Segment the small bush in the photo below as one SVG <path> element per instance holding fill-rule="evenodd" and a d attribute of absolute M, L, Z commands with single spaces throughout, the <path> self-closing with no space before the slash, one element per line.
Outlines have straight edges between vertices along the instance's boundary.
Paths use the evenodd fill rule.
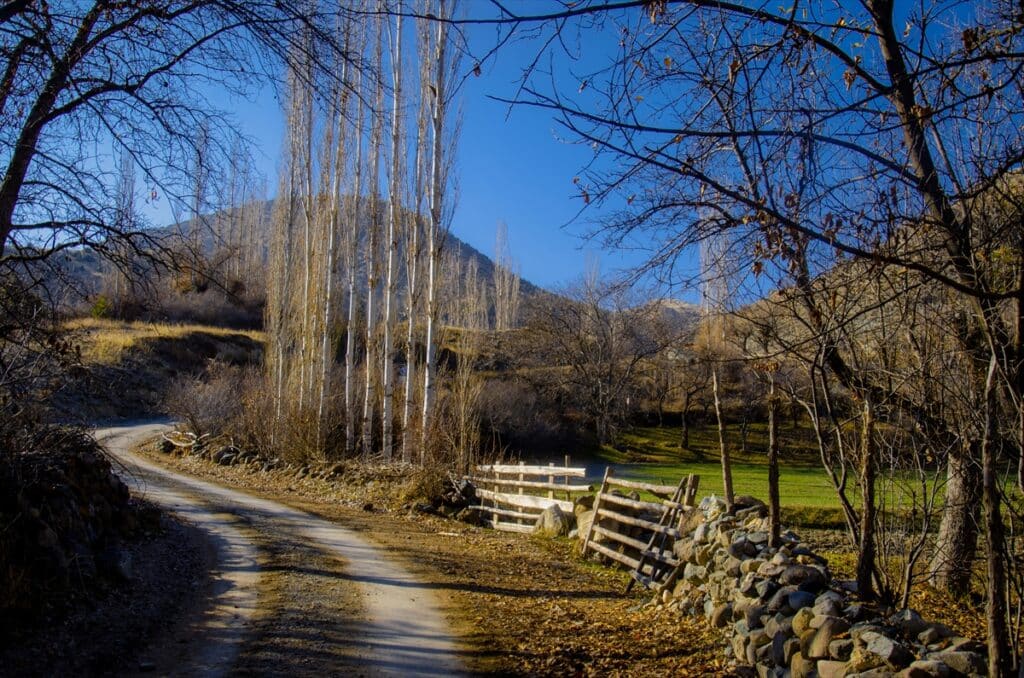
<path fill-rule="evenodd" d="M 172 382 L 163 404 L 166 411 L 183 422 L 196 436 L 227 434 L 231 422 L 238 418 L 243 408 L 243 374 L 239 368 L 213 361 L 202 376 L 182 376 Z"/>
<path fill-rule="evenodd" d="M 90 316 L 95 319 L 102 319 L 110 317 L 112 310 L 112 305 L 109 299 L 103 295 L 99 295 L 93 303 L 90 309 Z"/>

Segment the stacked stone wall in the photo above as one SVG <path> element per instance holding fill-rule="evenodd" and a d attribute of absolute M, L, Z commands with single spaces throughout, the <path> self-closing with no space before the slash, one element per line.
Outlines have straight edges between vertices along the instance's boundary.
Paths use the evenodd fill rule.
<path fill-rule="evenodd" d="M 859 676 L 982 676 L 987 672 L 983 645 L 958 635 L 942 624 L 926 622 L 914 610 L 892 610 L 858 600 L 854 583 L 834 579 L 826 561 L 791 532 L 784 533 L 780 547 L 770 547 L 766 506 L 751 497 L 738 499 L 733 513 L 727 515 L 723 501 L 709 496 L 683 520 L 683 537 L 673 546 L 682 570 L 672 589 L 663 591 L 659 602 L 690 615 L 702 615 L 726 636 L 725 654 L 739 674 L 784 678 Z"/>

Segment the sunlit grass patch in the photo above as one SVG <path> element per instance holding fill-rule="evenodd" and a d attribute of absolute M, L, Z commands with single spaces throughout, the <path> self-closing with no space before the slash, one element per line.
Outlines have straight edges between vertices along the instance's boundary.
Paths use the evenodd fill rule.
<path fill-rule="evenodd" d="M 263 333 L 255 330 L 241 330 L 192 324 L 177 324 L 142 322 L 132 322 L 92 318 L 79 318 L 66 322 L 64 327 L 77 335 L 82 353 L 83 363 L 97 365 L 110 365 L 118 363 L 128 350 L 142 348 L 147 341 L 155 339 L 179 339 L 195 333 L 221 337 L 236 335 L 243 335 L 254 341 L 263 341 Z"/>

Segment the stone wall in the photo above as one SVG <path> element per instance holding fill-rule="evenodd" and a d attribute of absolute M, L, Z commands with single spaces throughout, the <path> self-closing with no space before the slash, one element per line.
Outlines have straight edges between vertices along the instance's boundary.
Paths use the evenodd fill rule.
<path fill-rule="evenodd" d="M 738 674 L 800 678 L 814 676 L 974 676 L 987 673 L 983 646 L 939 624 L 925 622 L 915 611 L 886 609 L 859 601 L 854 583 L 833 579 L 825 559 L 816 554 L 792 532 L 785 532 L 780 548 L 770 547 L 765 505 L 750 497 L 737 499 L 733 515 L 726 515 L 724 501 L 709 496 L 684 521 L 682 538 L 675 543 L 674 552 L 683 564 L 673 588 L 664 590 L 658 603 L 675 607 L 684 614 L 701 615 L 726 635 L 725 653 Z"/>

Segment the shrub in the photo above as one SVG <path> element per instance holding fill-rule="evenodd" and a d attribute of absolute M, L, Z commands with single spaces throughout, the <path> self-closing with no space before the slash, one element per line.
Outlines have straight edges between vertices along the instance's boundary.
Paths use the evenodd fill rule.
<path fill-rule="evenodd" d="M 110 317 L 112 310 L 112 305 L 109 299 L 104 295 L 99 295 L 93 303 L 90 309 L 90 316 L 96 319 L 102 319 Z"/>
<path fill-rule="evenodd" d="M 238 368 L 212 360 L 205 373 L 199 376 L 182 376 L 173 381 L 164 400 L 164 408 L 168 413 L 182 421 L 195 436 L 214 435 L 228 433 L 231 422 L 238 418 L 243 408 L 243 372 Z"/>

